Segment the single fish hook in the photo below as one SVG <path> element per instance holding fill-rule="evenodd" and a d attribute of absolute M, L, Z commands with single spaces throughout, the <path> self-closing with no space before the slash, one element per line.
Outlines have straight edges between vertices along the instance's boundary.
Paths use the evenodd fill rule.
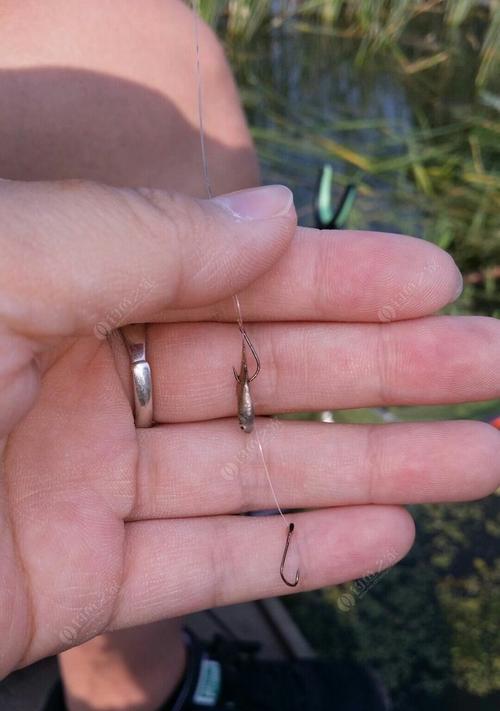
<path fill-rule="evenodd" d="M 284 575 L 284 568 L 292 535 L 294 531 L 294 523 L 290 523 L 288 529 L 286 541 L 280 567 L 280 574 L 281 578 L 286 585 L 290 587 L 295 587 L 298 585 L 300 578 L 300 571 L 301 570 L 297 569 L 294 582 L 290 582 Z"/>
<path fill-rule="evenodd" d="M 242 336 L 242 356 L 241 365 L 246 374 L 246 379 L 248 383 L 252 382 L 260 372 L 261 366 L 259 357 L 243 325 L 239 323 L 239 329 Z M 247 344 L 252 354 L 255 361 L 256 367 L 254 374 L 252 376 L 248 376 L 248 372 L 245 343 Z M 241 378 L 233 365 L 233 371 L 236 381 L 241 384 Z"/>

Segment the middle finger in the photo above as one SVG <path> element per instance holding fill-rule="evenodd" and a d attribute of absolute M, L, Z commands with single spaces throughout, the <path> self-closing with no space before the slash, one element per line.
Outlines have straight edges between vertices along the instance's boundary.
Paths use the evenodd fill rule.
<path fill-rule="evenodd" d="M 248 331 L 262 361 L 262 371 L 251 386 L 257 414 L 394 405 L 443 404 L 496 398 L 500 396 L 500 380 L 496 374 L 500 355 L 500 328 L 498 320 L 484 317 L 454 317 L 439 316 L 384 324 L 312 324 L 306 323 L 248 324 Z M 152 324 L 148 331 L 149 354 L 154 386 L 155 420 L 160 423 L 195 421 L 232 416 L 235 412 L 235 384 L 231 366 L 239 367 L 241 344 L 237 327 L 232 324 Z"/>

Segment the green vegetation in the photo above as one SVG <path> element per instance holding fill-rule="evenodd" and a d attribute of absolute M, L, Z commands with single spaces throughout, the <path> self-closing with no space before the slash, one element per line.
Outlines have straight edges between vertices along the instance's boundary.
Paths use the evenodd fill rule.
<path fill-rule="evenodd" d="M 500 314 L 500 2 L 468 0 L 300 0 L 279 3 L 268 0 L 205 1 L 201 7 L 225 41 L 237 77 L 267 182 L 278 181 L 293 186 L 302 224 L 312 224 L 312 207 L 318 168 L 331 163 L 336 194 L 349 182 L 358 185 L 358 196 L 347 226 L 418 234 L 451 252 L 465 275 L 465 292 L 450 313 Z M 451 505 L 428 505 L 412 508 L 417 524 L 417 543 L 407 559 L 385 574 L 319 592 L 289 598 L 287 603 L 307 636 L 323 655 L 362 661 L 377 669 L 392 692 L 397 710 L 446 709 L 496 709 L 500 707 L 500 498 L 497 494 L 484 501 Z M 392 408 L 389 414 L 403 420 L 469 418 L 488 420 L 500 413 L 499 401 L 448 407 Z M 336 421 L 381 422 L 384 413 L 371 410 L 335 412 Z"/>
<path fill-rule="evenodd" d="M 285 178 L 295 188 L 303 223 L 310 221 L 313 185 L 319 162 L 333 162 L 337 187 L 356 181 L 360 196 L 350 224 L 354 229 L 381 225 L 398 232 L 415 232 L 451 251 L 465 274 L 467 285 L 461 308 L 492 315 L 500 315 L 500 297 L 495 288 L 500 269 L 500 3 L 471 0 L 392 0 L 310 0 L 276 3 L 269 0 L 206 0 L 200 6 L 225 40 L 237 76 L 267 179 Z M 325 83 L 325 71 L 345 70 L 346 60 L 350 66 L 349 82 L 365 91 L 385 74 L 398 84 L 412 118 L 379 115 L 325 89 L 325 97 L 314 95 L 308 87 Z M 390 197 L 390 205 L 383 204 L 384 218 L 378 215 L 380 194 Z M 298 92 L 299 101 L 291 101 L 291 90 Z M 325 102 L 330 99 L 333 110 L 325 112 Z M 281 52 L 281 62 L 272 55 Z M 391 226 L 387 213 L 395 217 Z"/>
<path fill-rule="evenodd" d="M 481 62 L 477 78 L 480 85 L 498 68 L 498 43 L 500 36 L 500 7 L 496 0 L 403 0 L 283 0 L 279 3 L 272 0 L 197 0 L 202 14 L 207 21 L 224 31 L 231 41 L 250 43 L 257 33 L 291 23 L 301 31 L 362 39 L 358 61 L 368 52 L 383 49 L 393 50 L 413 22 L 422 15 L 435 15 L 452 31 L 464 25 L 474 13 L 481 10 L 490 14 L 490 24 L 480 48 Z M 424 59 L 418 70 L 427 68 L 446 60 L 445 53 L 438 52 Z M 416 71 L 418 67 L 412 66 L 409 71 Z"/>
<path fill-rule="evenodd" d="M 498 631 L 500 608 L 500 561 L 497 556 L 500 540 L 499 495 L 480 503 L 415 507 L 413 511 L 417 525 L 418 542 L 406 559 L 388 572 L 360 581 L 290 598 L 287 602 L 295 618 L 319 652 L 334 658 L 356 660 L 370 665 L 379 672 L 392 693 L 396 709 L 415 711 L 423 709 L 488 709 L 498 708 L 498 696 L 495 703 L 494 692 L 500 690 L 500 638 Z"/>

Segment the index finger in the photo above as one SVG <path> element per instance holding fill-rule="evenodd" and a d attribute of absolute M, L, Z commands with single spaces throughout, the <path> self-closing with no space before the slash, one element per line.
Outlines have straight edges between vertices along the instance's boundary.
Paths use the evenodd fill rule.
<path fill-rule="evenodd" d="M 286 253 L 264 274 L 239 295 L 243 316 L 250 321 L 310 321 L 388 322 L 430 315 L 456 299 L 461 294 L 463 279 L 451 256 L 435 245 L 422 239 L 395 234 L 346 230 L 335 231 L 298 228 Z M 234 321 L 234 304 L 230 298 L 207 307 L 196 309 L 166 310 L 156 314 L 153 320 L 174 322 L 211 320 L 222 321 Z"/>

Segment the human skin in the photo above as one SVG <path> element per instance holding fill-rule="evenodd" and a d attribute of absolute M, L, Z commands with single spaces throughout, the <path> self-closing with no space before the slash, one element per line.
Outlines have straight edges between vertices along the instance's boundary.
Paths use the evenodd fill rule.
<path fill-rule="evenodd" d="M 235 219 L 219 205 L 165 192 L 167 187 L 202 196 L 202 176 L 178 160 L 149 165 L 135 144 L 118 156 L 104 152 L 112 125 L 71 124 L 62 137 L 84 135 L 95 149 L 89 158 L 84 141 L 64 143 L 63 165 L 49 163 L 53 151 L 40 146 L 41 123 L 37 114 L 26 127 L 25 158 L 2 143 L 2 175 L 20 180 L 83 177 L 119 185 L 147 185 L 163 190 L 122 190 L 91 183 L 0 183 L 0 354 L 2 460 L 0 634 L 0 674 L 103 633 L 214 606 L 288 592 L 278 576 L 285 531 L 281 519 L 234 517 L 235 513 L 274 506 L 261 473 L 258 454 L 235 423 L 232 364 L 239 364 L 240 348 L 231 296 L 237 290 L 251 335 L 259 350 L 264 369 L 253 385 L 258 413 L 401 404 L 450 403 L 499 397 L 500 386 L 494 375 L 500 352 L 500 330 L 495 319 L 437 317 L 430 315 L 455 298 L 462 282 L 450 257 L 432 245 L 415 239 L 381 234 L 296 230 L 293 208 L 267 219 Z M 296 528 L 291 563 L 300 562 L 300 591 L 351 579 L 396 562 L 411 547 L 414 531 L 410 516 L 400 505 L 425 501 L 457 501 L 484 496 L 499 486 L 499 433 L 481 422 L 412 423 L 377 427 L 295 422 L 273 423 L 257 419 L 281 505 L 309 510 L 294 517 Z M 33 2 L 19 8 L 5 2 L 1 58 L 13 91 L 7 135 L 27 116 L 15 108 L 26 95 L 17 80 L 32 80 L 26 67 L 63 64 L 79 74 L 84 87 L 110 85 L 108 76 L 120 75 L 115 91 L 142 97 L 166 44 L 160 32 L 157 46 L 148 31 L 149 53 L 127 71 L 128 35 L 107 52 L 111 3 L 85 3 L 85 13 L 75 19 L 80 3 L 48 3 L 58 18 L 78 27 L 79 42 L 58 44 L 52 24 Z M 95 335 L 96 324 L 114 319 L 113 327 L 130 320 L 149 322 L 148 345 L 153 374 L 156 428 L 135 431 L 125 354 Z M 242 151 L 249 161 L 247 177 L 212 161 L 215 190 L 223 193 L 255 179 L 248 136 L 235 107 L 237 127 L 217 133 L 217 114 L 207 126 L 213 155 L 219 149 L 242 170 Z M 153 92 L 168 97 L 172 135 L 184 134 L 189 156 L 196 153 L 195 117 L 182 102 L 183 82 L 179 82 L 179 95 L 157 84 Z M 57 86 L 65 77 L 44 70 L 54 107 L 65 108 Z M 141 4 L 153 13 L 186 12 L 179 5 Z M 132 3 L 125 3 L 133 33 L 140 24 Z M 138 134 L 136 123 L 120 136 L 119 147 Z M 119 307 L 136 293 L 132 315 Z M 94 10 L 103 22 L 85 27 Z M 250 197 L 262 213 L 265 196 Z M 59 62 L 54 47 L 72 55 Z M 28 160 L 40 149 L 46 162 Z M 266 198 L 278 206 L 279 191 Z"/>
<path fill-rule="evenodd" d="M 89 178 L 116 185 L 151 185 L 202 197 L 207 192 L 202 177 L 194 65 L 193 18 L 182 3 L 173 2 L 152 3 L 128 4 L 125 11 L 115 3 L 47 2 L 42 8 L 39 3 L 3 3 L 0 82 L 3 82 L 0 102 L 3 119 L 0 125 L 0 161 L 2 175 L 20 180 L 76 178 Z M 59 656 L 67 703 L 71 710 L 87 707 L 156 709 L 177 684 L 185 663 L 185 643 L 181 635 L 182 619 L 168 620 L 98 636 Z M 259 184 L 257 162 L 232 79 L 220 46 L 209 30 L 200 22 L 203 84 L 210 99 L 204 110 L 211 178 L 214 192 L 227 192 Z M 142 56 L 131 61 L 131 46 L 139 47 Z M 109 81 L 108 77 L 119 77 L 122 81 Z M 39 43 L 40 36 L 51 40 Z M 129 25 L 123 28 L 124 15 Z M 111 43 L 110 28 L 115 28 Z M 118 41 L 116 27 L 121 27 Z"/>
<path fill-rule="evenodd" d="M 182 3 L 172 2 L 129 4 L 50 1 L 46 3 L 2 3 L 0 91 L 0 164 L 3 176 L 20 180 L 86 178 L 117 185 L 150 185 L 202 197 L 206 191 L 202 176 L 194 66 L 193 18 Z M 59 660 L 68 708 L 72 711 L 91 708 L 122 708 L 146 710 L 157 708 L 177 685 L 185 666 L 185 643 L 181 633 L 182 619 L 177 618 L 103 634 L 60 655 Z M 232 78 L 218 41 L 200 21 L 203 83 L 209 99 L 204 111 L 211 179 L 215 192 L 227 192 L 259 184 L 257 162 Z"/>
<path fill-rule="evenodd" d="M 151 185 L 203 197 L 206 189 L 202 179 L 194 66 L 193 19 L 183 4 L 172 2 L 122 3 L 52 2 L 2 4 L 3 10 L 0 82 L 4 81 L 0 97 L 0 163 L 3 176 L 23 180 L 85 177 L 116 185 Z M 181 634 L 182 619 L 167 620 L 98 636 L 59 656 L 68 707 L 73 711 L 90 708 L 155 709 L 176 687 L 185 665 L 185 643 Z M 215 192 L 227 192 L 259 184 L 257 163 L 232 79 L 219 44 L 209 30 L 200 22 L 203 82 L 208 101 L 204 111 L 211 178 Z"/>

